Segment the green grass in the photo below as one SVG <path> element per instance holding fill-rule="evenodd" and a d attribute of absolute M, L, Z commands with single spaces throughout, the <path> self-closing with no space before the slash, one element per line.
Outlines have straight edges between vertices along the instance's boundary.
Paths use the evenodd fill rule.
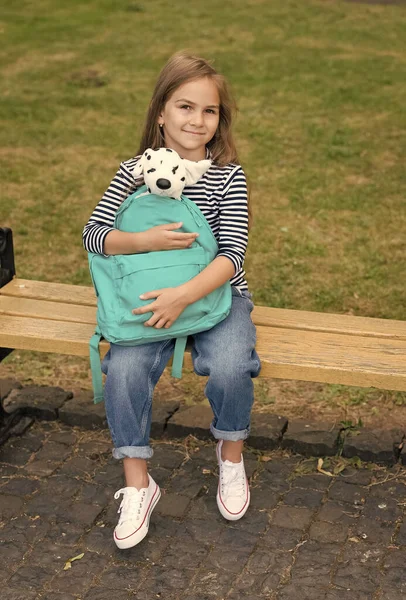
<path fill-rule="evenodd" d="M 81 229 L 122 161 L 135 153 L 144 116 L 158 71 L 172 53 L 183 48 L 208 57 L 229 78 L 241 109 L 235 127 L 241 158 L 251 183 L 254 220 L 246 263 L 247 276 L 256 303 L 272 306 L 400 319 L 405 319 L 404 282 L 406 212 L 405 137 L 406 11 L 404 7 L 321 1 L 266 0 L 193 3 L 181 0 L 176 5 L 176 15 L 168 2 L 94 0 L 20 1 L 5 5 L 0 18 L 0 95 L 0 170 L 2 174 L 0 224 L 14 229 L 18 276 L 90 285 L 86 256 L 81 243 Z"/>

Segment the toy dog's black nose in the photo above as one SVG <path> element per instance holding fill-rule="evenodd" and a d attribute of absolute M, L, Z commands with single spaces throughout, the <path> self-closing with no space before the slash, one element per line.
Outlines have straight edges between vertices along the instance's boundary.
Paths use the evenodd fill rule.
<path fill-rule="evenodd" d="M 163 178 L 159 178 L 156 182 L 157 187 L 162 190 L 166 190 L 170 188 L 171 186 L 171 182 L 167 179 Z"/>

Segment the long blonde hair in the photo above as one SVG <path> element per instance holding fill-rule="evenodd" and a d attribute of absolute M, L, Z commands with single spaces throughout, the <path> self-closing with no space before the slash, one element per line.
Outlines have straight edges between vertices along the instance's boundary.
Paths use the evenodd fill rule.
<path fill-rule="evenodd" d="M 219 123 L 215 135 L 207 145 L 208 150 L 214 163 L 221 167 L 229 163 L 240 164 L 232 132 L 232 122 L 237 110 L 236 104 L 230 92 L 227 82 L 224 77 L 215 70 L 207 60 L 190 54 L 184 51 L 180 51 L 171 57 L 161 71 L 158 77 L 152 96 L 147 113 L 139 147 L 138 155 L 142 154 L 147 148 L 159 148 L 165 146 L 164 131 L 159 127 L 158 119 L 168 100 L 178 87 L 190 81 L 206 77 L 210 78 L 216 84 L 220 100 Z M 250 224 L 252 217 L 249 202 L 248 208 Z"/>

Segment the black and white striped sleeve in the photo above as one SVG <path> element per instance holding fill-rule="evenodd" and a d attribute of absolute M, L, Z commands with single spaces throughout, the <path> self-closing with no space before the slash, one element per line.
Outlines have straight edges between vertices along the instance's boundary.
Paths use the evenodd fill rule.
<path fill-rule="evenodd" d="M 219 207 L 219 231 L 218 235 L 219 249 L 217 256 L 225 256 L 231 260 L 235 267 L 235 272 L 238 273 L 242 268 L 244 262 L 248 241 L 248 198 L 246 178 L 243 169 L 238 165 L 231 173 L 225 182 Z"/>
<path fill-rule="evenodd" d="M 116 213 L 122 202 L 142 184 L 142 180 L 135 179 L 132 174 L 132 170 L 137 161 L 138 157 L 121 163 L 119 169 L 102 198 L 95 208 L 88 222 L 84 227 L 82 236 L 85 249 L 89 252 L 104 254 L 104 241 L 108 233 L 113 230 L 114 221 Z"/>

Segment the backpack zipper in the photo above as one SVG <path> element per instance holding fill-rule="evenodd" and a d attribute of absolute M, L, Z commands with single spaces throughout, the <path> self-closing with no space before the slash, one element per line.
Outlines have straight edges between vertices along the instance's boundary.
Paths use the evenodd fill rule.
<path fill-rule="evenodd" d="M 182 195 L 180 201 L 185 205 L 192 216 L 196 224 L 200 228 L 205 226 L 215 243 L 218 245 L 218 243 L 214 235 L 210 226 L 207 221 L 203 216 L 203 220 L 197 212 L 198 210 L 200 214 L 200 209 L 191 200 L 186 197 Z M 118 224 L 116 220 L 119 215 L 126 209 L 130 202 L 127 202 L 129 198 L 133 196 L 137 197 L 145 192 L 146 186 L 142 186 L 142 187 L 138 189 L 125 200 L 119 208 L 117 212 L 115 218 L 114 225 L 116 228 Z M 196 210 L 193 208 L 196 207 Z"/>
<path fill-rule="evenodd" d="M 181 201 L 186 205 L 189 211 L 192 215 L 196 223 L 200 227 L 205 227 L 210 234 L 213 240 L 218 248 L 218 243 L 208 222 L 203 215 L 202 218 L 197 213 L 198 210 L 200 214 L 200 209 L 193 202 L 193 201 L 187 198 L 181 197 Z M 196 207 L 196 210 L 193 208 Z"/>
<path fill-rule="evenodd" d="M 185 199 L 181 197 L 181 200 L 188 210 L 189 211 L 198 227 L 202 227 L 204 224 L 197 214 L 196 213 Z"/>

